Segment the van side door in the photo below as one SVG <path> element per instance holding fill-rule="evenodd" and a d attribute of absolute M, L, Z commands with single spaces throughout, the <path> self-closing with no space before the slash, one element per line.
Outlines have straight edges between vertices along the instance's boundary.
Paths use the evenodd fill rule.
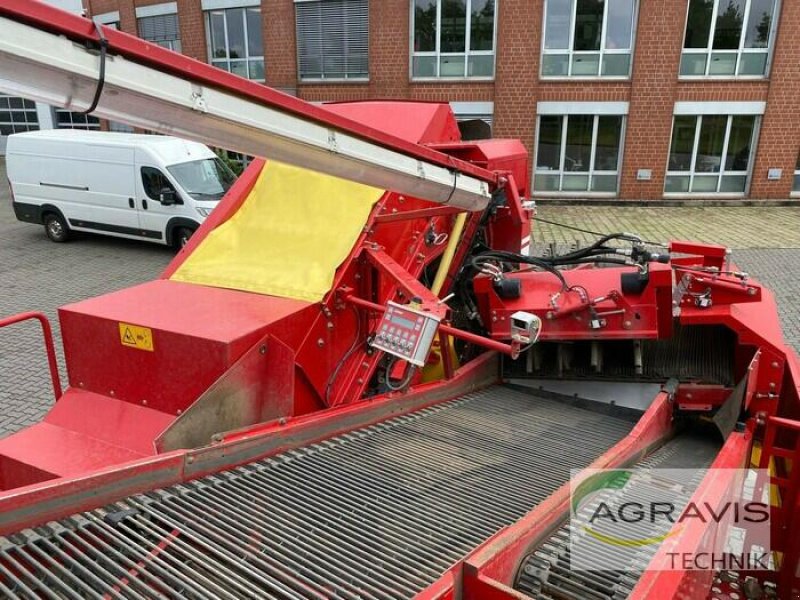
<path fill-rule="evenodd" d="M 180 216 L 184 214 L 184 201 L 176 186 L 168 175 L 165 168 L 148 162 L 137 162 L 137 198 L 141 230 L 148 238 L 161 241 L 166 243 L 166 228 L 170 219 L 175 216 Z"/>
<path fill-rule="evenodd" d="M 40 204 L 52 204 L 60 210 L 72 228 L 101 233 L 136 235 L 139 227 L 138 213 L 133 202 L 134 180 L 134 152 L 132 148 L 109 145 L 85 143 L 70 143 L 58 140 L 40 143 L 39 155 L 31 158 L 31 168 L 38 170 L 36 180 Z"/>

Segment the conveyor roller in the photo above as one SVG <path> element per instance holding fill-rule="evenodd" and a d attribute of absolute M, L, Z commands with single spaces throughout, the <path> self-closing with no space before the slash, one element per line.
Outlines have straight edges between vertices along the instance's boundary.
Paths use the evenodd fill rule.
<path fill-rule="evenodd" d="M 187 483 L 128 498 L 109 506 L 0 539 L 0 595 L 9 598 L 287 598 L 399 599 L 412 597 L 492 534 L 518 519 L 569 479 L 570 469 L 586 466 L 629 432 L 631 422 L 500 387 L 494 387 L 296 450 Z"/>
<path fill-rule="evenodd" d="M 523 561 L 515 588 L 538 600 L 622 600 L 630 595 L 643 571 L 660 546 L 656 544 L 642 546 L 612 547 L 603 542 L 585 538 L 583 543 L 597 545 L 596 556 L 607 557 L 609 552 L 616 553 L 615 564 L 627 564 L 627 569 L 615 571 L 601 570 L 579 570 L 571 568 L 570 535 L 574 524 L 567 522 Z M 648 498 L 665 498 L 656 490 L 668 488 L 675 490 L 671 496 L 679 510 L 689 502 L 691 495 L 700 483 L 708 467 L 719 450 L 718 444 L 714 438 L 685 435 L 670 442 L 636 465 L 635 474 L 622 498 L 615 498 L 613 493 L 597 497 L 612 506 L 623 502 L 643 501 Z M 686 481 L 669 481 L 664 478 L 684 473 L 684 471 L 661 471 L 657 474 L 648 473 L 652 469 L 694 469 L 692 480 Z M 660 522 L 640 534 L 644 537 L 663 535 L 669 531 L 668 523 Z M 579 514 L 578 519 L 585 518 L 595 507 L 590 503 L 586 514 Z"/>

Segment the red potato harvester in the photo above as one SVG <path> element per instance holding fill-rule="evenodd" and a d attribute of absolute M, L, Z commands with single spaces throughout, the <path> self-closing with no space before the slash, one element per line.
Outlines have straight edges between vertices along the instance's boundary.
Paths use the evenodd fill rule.
<path fill-rule="evenodd" d="M 449 106 L 429 103 L 367 102 L 315 106 L 35 1 L 5 0 L 0 7 L 0 87 L 11 93 L 270 159 L 256 159 L 158 280 L 60 308 L 59 314 L 69 381 L 63 393 L 52 361 L 56 403 L 42 421 L 0 441 L 0 595 L 9 598 L 419 598 L 423 599 L 792 598 L 798 592 L 798 377 L 797 357 L 783 342 L 771 293 L 735 267 L 725 247 L 674 241 L 659 250 L 630 233 L 615 233 L 563 256 L 530 257 L 529 163 L 522 144 L 509 140 L 462 141 Z M 701 475 L 679 486 L 686 505 L 722 499 L 739 483 L 732 468 L 768 468 L 773 492 L 769 570 L 653 569 L 667 545 L 616 549 L 626 569 L 597 572 L 570 568 L 569 480 L 573 469 L 623 467 L 641 475 L 662 466 L 699 466 Z M 725 531 L 694 520 L 670 547 L 697 554 Z M 3 325 L 40 317 L 53 356 L 48 323 L 36 312 L 5 319 Z"/>

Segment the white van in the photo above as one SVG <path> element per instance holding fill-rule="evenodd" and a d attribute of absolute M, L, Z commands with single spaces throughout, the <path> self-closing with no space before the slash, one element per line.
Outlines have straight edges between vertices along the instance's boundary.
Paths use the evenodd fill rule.
<path fill-rule="evenodd" d="M 49 130 L 15 134 L 8 137 L 6 163 L 15 214 L 20 221 L 44 225 L 47 236 L 54 242 L 65 242 L 73 230 L 99 233 L 133 239 L 143 239 L 176 246 L 183 245 L 216 205 L 235 180 L 235 175 L 209 148 L 201 144 L 171 137 L 80 130 Z"/>

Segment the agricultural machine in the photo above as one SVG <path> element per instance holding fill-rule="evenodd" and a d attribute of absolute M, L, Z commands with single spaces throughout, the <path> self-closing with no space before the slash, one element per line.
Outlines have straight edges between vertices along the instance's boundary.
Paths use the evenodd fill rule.
<path fill-rule="evenodd" d="M 2 325 L 38 318 L 45 331 L 56 401 L 43 420 L 0 441 L 0 595 L 5 598 L 130 598 L 443 599 L 792 598 L 798 596 L 800 404 L 798 360 L 784 344 L 771 292 L 737 268 L 725 247 L 677 241 L 657 245 L 630 233 L 608 233 L 586 247 L 536 257 L 529 252 L 533 205 L 528 201 L 530 168 L 524 146 L 511 140 L 463 141 L 448 105 L 407 102 L 368 102 L 313 105 L 32 0 L 0 2 L 0 89 L 36 100 L 258 156 L 163 274 L 155 281 L 61 307 L 59 317 L 69 382 L 62 392 L 48 324 L 39 312 L 10 317 Z M 756 466 L 769 472 L 770 553 L 765 567 L 653 568 L 667 550 L 698 554 L 732 532 L 699 520 L 681 523 L 681 531 L 643 531 L 650 543 L 598 546 L 597 559 L 613 554 L 622 566 L 614 570 L 578 570 L 570 563 L 570 478 L 575 469 L 621 467 L 641 478 L 641 495 L 660 482 L 648 473 L 665 466 L 698 468 L 699 476 L 666 483 L 689 505 L 714 503 L 742 485 L 737 470 Z"/>

